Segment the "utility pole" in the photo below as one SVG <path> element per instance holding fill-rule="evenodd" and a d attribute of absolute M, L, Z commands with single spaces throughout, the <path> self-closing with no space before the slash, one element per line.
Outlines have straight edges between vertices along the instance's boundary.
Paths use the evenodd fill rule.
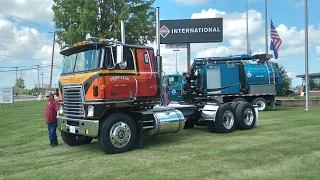
<path fill-rule="evenodd" d="M 53 32 L 53 38 L 52 53 L 51 68 L 50 79 L 49 90 L 51 90 L 52 81 L 53 71 L 53 66 L 54 56 L 54 52 L 55 38 L 56 32 Z"/>
<path fill-rule="evenodd" d="M 172 50 L 176 52 L 176 73 L 178 74 L 177 61 L 177 52 L 180 51 L 179 49 L 173 49 L 175 50 Z"/>
<path fill-rule="evenodd" d="M 42 76 L 42 90 L 44 88 L 43 85 L 43 77 L 44 73 L 39 74 Z"/>
<path fill-rule="evenodd" d="M 40 77 L 39 70 L 39 65 L 37 65 L 38 73 L 38 87 L 37 85 L 38 89 L 38 97 L 40 93 L 40 79 L 39 75 Z"/>
<path fill-rule="evenodd" d="M 268 12 L 267 5 L 267 0 L 265 0 L 265 53 L 268 54 L 268 31 L 267 33 L 268 29 L 268 19 L 267 14 L 268 14 L 267 10 Z"/>

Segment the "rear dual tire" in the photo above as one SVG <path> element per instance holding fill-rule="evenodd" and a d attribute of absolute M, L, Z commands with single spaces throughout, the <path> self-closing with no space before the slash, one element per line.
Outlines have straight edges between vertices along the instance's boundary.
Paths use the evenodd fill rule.
<path fill-rule="evenodd" d="M 210 132 L 223 133 L 229 133 L 234 131 L 236 123 L 236 118 L 235 114 L 236 114 L 233 108 L 230 104 L 226 103 L 227 104 L 221 104 L 217 110 L 216 116 L 215 117 L 215 121 L 207 121 L 207 127 Z"/>
<path fill-rule="evenodd" d="M 236 122 L 237 128 L 238 128 L 242 130 L 252 129 L 254 126 L 256 122 L 256 115 L 255 110 L 252 104 L 248 103 L 249 102 L 245 102 L 243 103 L 239 103 L 236 107 L 235 109 L 236 113 L 236 118 L 237 124 Z"/>

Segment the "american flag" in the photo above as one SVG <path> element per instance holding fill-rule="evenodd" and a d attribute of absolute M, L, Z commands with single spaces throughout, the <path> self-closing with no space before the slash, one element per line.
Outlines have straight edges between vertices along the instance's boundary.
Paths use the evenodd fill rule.
<path fill-rule="evenodd" d="M 271 34 L 271 39 L 270 50 L 273 50 L 274 52 L 275 59 L 279 58 L 278 57 L 278 52 L 280 47 L 282 43 L 282 41 L 276 30 L 276 28 L 275 28 L 273 23 L 271 19 L 271 30 L 270 28 Z"/>

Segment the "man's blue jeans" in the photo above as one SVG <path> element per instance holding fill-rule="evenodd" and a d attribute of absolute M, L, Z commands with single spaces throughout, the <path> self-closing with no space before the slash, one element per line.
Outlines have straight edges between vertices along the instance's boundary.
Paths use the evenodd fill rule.
<path fill-rule="evenodd" d="M 48 129 L 50 144 L 53 145 L 57 145 L 58 143 L 58 141 L 56 133 L 57 126 L 57 122 L 53 122 L 55 123 L 49 123 L 48 125 Z"/>

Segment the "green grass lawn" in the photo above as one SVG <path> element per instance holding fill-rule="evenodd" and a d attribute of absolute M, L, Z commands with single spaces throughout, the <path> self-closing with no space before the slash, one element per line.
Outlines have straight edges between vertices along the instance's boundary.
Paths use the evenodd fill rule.
<path fill-rule="evenodd" d="M 320 107 L 311 107 L 309 112 L 304 112 L 304 108 L 279 108 L 275 110 L 260 113 L 260 126 L 251 130 L 243 131 L 238 130 L 229 134 L 221 134 L 209 133 L 205 127 L 198 127 L 173 134 L 163 135 L 146 138 L 145 149 L 135 150 L 121 154 L 105 155 L 96 141 L 84 146 L 70 147 L 62 141 L 59 132 L 59 147 L 50 147 L 47 135 L 47 131 L 44 121 L 45 102 L 34 101 L 27 103 L 16 103 L 13 109 L 10 104 L 0 108 L 0 179 L 115 179 L 155 179 L 159 180 L 164 179 L 265 179 L 319 179 L 320 175 Z"/>

